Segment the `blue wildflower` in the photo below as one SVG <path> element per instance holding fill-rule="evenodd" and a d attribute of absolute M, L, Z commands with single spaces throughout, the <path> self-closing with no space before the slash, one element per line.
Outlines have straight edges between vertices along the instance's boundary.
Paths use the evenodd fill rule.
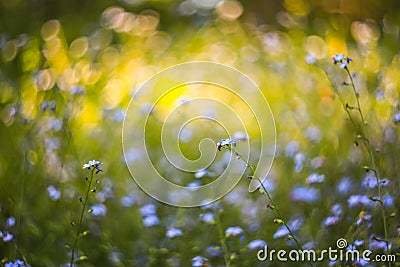
<path fill-rule="evenodd" d="M 393 196 L 389 195 L 384 195 L 382 198 L 382 203 L 383 201 L 384 206 L 388 207 L 392 207 L 394 204 L 395 200 Z"/>
<path fill-rule="evenodd" d="M 359 226 L 360 224 L 361 226 L 361 223 L 365 221 L 366 222 L 371 220 L 372 216 L 369 214 L 363 211 L 363 213 L 362 211 L 359 215 L 359 217 L 355 224 Z"/>
<path fill-rule="evenodd" d="M 400 122 L 400 112 L 396 112 L 393 117 L 393 121 L 396 125 L 397 124 Z"/>
<path fill-rule="evenodd" d="M 194 175 L 196 179 L 199 179 L 203 177 L 207 174 L 207 171 L 205 169 L 201 169 L 201 170 L 196 171 Z"/>
<path fill-rule="evenodd" d="M 259 239 L 257 239 L 252 241 L 247 245 L 247 246 L 249 250 L 262 249 L 268 244 L 263 240 Z"/>
<path fill-rule="evenodd" d="M 25 267 L 25 265 L 24 261 L 20 260 L 16 259 L 18 260 L 16 260 L 13 262 L 11 261 L 4 264 L 4 267 Z"/>
<path fill-rule="evenodd" d="M 324 220 L 323 225 L 326 227 L 328 227 L 338 224 L 339 220 L 340 219 L 336 216 L 330 216 L 328 217 Z"/>
<path fill-rule="evenodd" d="M 303 186 L 298 186 L 291 190 L 291 197 L 292 201 L 299 202 L 310 203 L 314 203 L 320 199 L 320 192 L 316 189 Z"/>
<path fill-rule="evenodd" d="M 349 208 L 351 208 L 359 206 L 371 207 L 375 205 L 374 204 L 368 196 L 364 195 L 353 195 L 349 197 L 348 202 Z"/>
<path fill-rule="evenodd" d="M 61 195 L 61 194 L 60 190 L 55 187 L 56 186 L 51 185 L 47 187 L 47 192 L 50 198 L 55 201 L 60 199 Z"/>
<path fill-rule="evenodd" d="M 121 199 L 121 202 L 122 206 L 126 207 L 130 207 L 133 206 L 134 202 L 135 202 L 135 198 L 134 195 L 130 194 L 125 196 L 124 195 Z"/>
<path fill-rule="evenodd" d="M 103 204 L 96 204 L 91 207 L 92 211 L 91 214 L 94 216 L 105 216 L 107 212 L 107 209 L 105 205 Z"/>
<path fill-rule="evenodd" d="M 8 217 L 6 220 L 6 227 L 11 227 L 15 225 L 16 220 L 15 218 L 11 216 L 12 217 Z"/>
<path fill-rule="evenodd" d="M 183 231 L 181 229 L 177 228 L 171 228 L 167 230 L 166 235 L 167 237 L 171 239 L 175 237 L 181 236 L 183 235 Z"/>
<path fill-rule="evenodd" d="M 200 219 L 204 222 L 210 224 L 216 223 L 215 222 L 215 216 L 212 212 L 208 212 L 204 214 L 202 214 L 200 215 Z"/>
<path fill-rule="evenodd" d="M 347 195 L 352 190 L 353 184 L 350 178 L 348 177 L 343 177 L 337 185 L 337 191 L 342 195 Z"/>
<path fill-rule="evenodd" d="M 388 242 L 388 244 L 383 240 L 377 240 L 376 238 L 372 238 L 369 243 L 369 249 L 373 251 L 377 250 L 381 250 L 386 251 L 388 246 L 389 248 L 391 248 L 392 245 L 391 242 Z"/>
<path fill-rule="evenodd" d="M 225 230 L 225 235 L 226 237 L 237 236 L 243 233 L 243 229 L 241 227 L 235 226 L 234 227 L 230 227 Z"/>
<path fill-rule="evenodd" d="M 343 56 L 345 55 L 343 54 L 336 54 L 336 55 L 332 57 L 333 61 L 333 62 L 335 65 L 340 64 L 339 67 L 342 68 L 347 68 L 348 64 L 352 61 L 354 61 L 351 58 Z"/>
<path fill-rule="evenodd" d="M 299 147 L 298 142 L 294 141 L 290 141 L 286 146 L 285 151 L 285 156 L 289 158 L 293 158 L 295 154 L 299 151 Z"/>
<path fill-rule="evenodd" d="M 356 247 L 363 246 L 364 244 L 364 240 L 355 240 L 353 243 Z"/>
<path fill-rule="evenodd" d="M 336 216 L 341 216 L 343 213 L 343 208 L 341 204 L 340 203 L 336 203 L 338 204 L 333 205 L 331 209 L 331 212 Z"/>
<path fill-rule="evenodd" d="M 3 235 L 3 241 L 5 242 L 9 242 L 14 240 L 14 236 L 10 233 L 8 232 L 4 232 Z"/>
<path fill-rule="evenodd" d="M 323 183 L 325 179 L 325 175 L 316 173 L 313 173 L 306 178 L 306 183 L 309 184 Z"/>
<path fill-rule="evenodd" d="M 146 227 L 150 227 L 160 224 L 160 219 L 155 215 L 148 215 L 150 216 L 146 216 L 143 220 L 143 225 Z"/>
<path fill-rule="evenodd" d="M 287 223 L 292 232 L 295 232 L 299 230 L 303 223 L 303 219 L 301 218 L 296 218 L 291 220 Z M 282 238 L 287 236 L 290 234 L 285 225 L 282 225 L 275 233 L 273 236 L 274 239 Z"/>
<path fill-rule="evenodd" d="M 208 246 L 206 249 L 206 253 L 211 257 L 216 257 L 221 255 L 222 253 L 221 248 L 218 246 Z"/>
<path fill-rule="evenodd" d="M 156 212 L 156 207 L 155 205 L 150 203 L 151 204 L 147 204 L 141 207 L 139 211 L 142 216 L 145 217 L 145 216 L 154 215 Z"/>
<path fill-rule="evenodd" d="M 192 267 L 201 267 L 205 265 L 208 261 L 209 260 L 201 256 L 197 256 L 193 258 L 192 259 Z"/>

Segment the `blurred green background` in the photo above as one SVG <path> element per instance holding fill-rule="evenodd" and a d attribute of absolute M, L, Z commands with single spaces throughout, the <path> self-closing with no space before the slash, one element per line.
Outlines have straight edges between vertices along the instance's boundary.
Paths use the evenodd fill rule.
<path fill-rule="evenodd" d="M 225 237 L 233 266 L 287 266 L 279 263 L 262 263 L 257 261 L 256 252 L 247 245 L 253 240 L 262 239 L 275 249 L 293 247 L 293 242 L 276 236 L 279 226 L 273 223 L 275 216 L 266 206 L 268 202 L 263 194 L 247 192 L 248 180 L 244 179 L 233 191 L 214 206 L 189 209 L 171 207 L 158 203 L 142 192 L 133 181 L 126 166 L 121 144 L 122 123 L 125 110 L 136 87 L 156 72 L 178 63 L 196 60 L 209 60 L 235 67 L 250 77 L 260 88 L 271 105 L 277 129 L 277 153 L 268 181 L 273 196 L 286 220 L 298 223 L 296 234 L 301 244 L 321 249 L 334 244 L 339 237 L 344 237 L 350 242 L 363 239 L 365 249 L 375 245 L 373 236 L 383 236 L 382 219 L 376 205 L 361 201 L 351 205 L 351 196 L 376 196 L 377 188 L 368 184 L 370 178 L 361 167 L 370 163 L 363 145 L 355 146 L 356 134 L 332 88 L 336 84 L 350 105 L 356 105 L 351 89 L 342 82 L 349 82 L 344 70 L 332 64 L 331 56 L 341 52 L 353 59 L 350 65 L 368 123 L 367 130 L 375 151 L 382 178 L 391 182 L 382 189 L 387 197 L 388 233 L 394 253 L 399 247 L 399 130 L 400 57 L 399 52 L 400 2 L 395 0 L 376 1 L 349 0 L 223 1 L 213 0 L 157 1 L 135 0 L 112 1 L 0 0 L 0 232 L 0 253 L 1 265 L 20 258 L 32 266 L 68 266 L 71 245 L 76 229 L 70 222 L 77 221 L 81 207 L 78 198 L 85 191 L 87 171 L 81 168 L 83 164 L 94 158 L 103 162 L 104 173 L 98 174 L 99 190 L 89 198 L 89 205 L 97 212 L 85 215 L 84 226 L 90 233 L 79 242 L 78 256 L 86 255 L 87 259 L 76 264 L 83 266 L 196 266 L 192 258 L 200 255 L 205 258 L 203 266 L 220 266 L 225 265 L 216 221 L 204 222 L 205 214 L 216 212 L 221 216 L 220 226 L 224 231 L 231 226 L 240 226 L 244 232 L 237 237 Z M 182 173 L 170 167 L 159 153 L 160 141 L 155 133 L 147 145 L 157 167 L 178 178 Z M 196 158 L 199 138 L 207 135 L 204 125 L 200 125 L 181 143 L 187 158 Z M 213 180 L 223 164 L 223 156 L 219 155 L 210 171 L 197 177 L 194 173 L 185 174 L 183 182 L 203 185 Z M 162 118 L 164 109 L 170 108 L 185 95 L 181 92 L 164 101 L 165 106 L 153 114 L 156 119 Z M 326 224 L 336 203 L 342 209 L 333 224 Z M 130 151 L 125 160 L 140 163 L 141 152 Z M 180 228 L 183 234 L 172 238 L 166 232 L 172 228 Z M 315 184 L 308 179 L 312 175 L 323 175 L 324 182 Z M 148 103 L 138 101 L 144 116 L 148 114 Z M 259 143 L 259 133 L 249 132 L 250 140 Z M 252 153 L 249 162 L 257 164 L 258 154 Z M 154 205 L 155 211 L 142 211 L 149 204 Z"/>

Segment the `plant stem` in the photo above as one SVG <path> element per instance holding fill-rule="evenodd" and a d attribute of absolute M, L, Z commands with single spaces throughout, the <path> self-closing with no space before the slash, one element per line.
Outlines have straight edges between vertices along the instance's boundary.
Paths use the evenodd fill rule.
<path fill-rule="evenodd" d="M 77 233 L 76 234 L 73 247 L 72 248 L 70 264 L 70 267 L 74 266 L 73 265 L 74 260 L 74 256 L 78 241 L 81 233 L 82 225 L 83 218 L 86 210 L 86 207 L 90 191 L 91 185 L 93 181 L 94 174 L 95 168 L 91 169 L 91 174 L 89 182 L 87 189 L 85 198 L 84 199 L 80 201 L 82 205 L 82 209 L 80 215 L 80 216 Z"/>
<path fill-rule="evenodd" d="M 226 266 L 226 267 L 230 267 L 230 258 L 225 238 L 221 221 L 220 216 L 220 212 L 217 210 L 215 210 L 216 225 L 217 227 L 219 237 L 224 253 L 224 258 Z"/>
<path fill-rule="evenodd" d="M 294 235 L 290 228 L 286 222 L 283 218 L 278 207 L 275 204 L 271 196 L 259 177 L 253 177 L 253 179 L 256 179 L 260 184 L 263 190 L 263 192 L 267 197 L 269 200 L 273 210 L 275 211 L 279 218 L 282 222 L 288 231 L 298 247 L 301 248 L 301 247 L 298 241 Z M 233 151 L 237 157 L 238 156 L 246 165 L 246 166 L 250 168 L 253 174 L 255 173 L 255 171 L 254 167 L 249 164 L 248 161 L 243 158 L 241 154 L 240 154 L 234 150 Z"/>
<path fill-rule="evenodd" d="M 347 66 L 345 69 L 350 79 L 352 88 L 356 99 L 357 105 L 357 109 L 360 116 L 361 121 L 361 127 L 363 139 L 365 140 L 364 144 L 365 144 L 367 150 L 368 150 L 373 171 L 374 171 L 377 184 L 379 199 L 379 203 L 380 203 L 383 222 L 384 232 L 384 236 L 386 243 L 386 253 L 389 254 L 389 246 L 387 240 L 387 231 L 386 214 L 384 205 L 382 199 L 382 192 L 379 177 L 380 177 L 376 162 L 372 145 L 368 137 L 367 132 L 365 126 L 366 122 L 363 114 L 359 100 L 359 96 L 356 90 L 353 78 Z M 388 266 L 391 266 L 390 261 Z"/>
<path fill-rule="evenodd" d="M 356 131 L 358 131 L 356 124 L 347 107 L 343 97 L 340 92 L 335 83 L 331 80 L 330 76 L 326 70 L 325 69 L 325 73 L 334 90 L 334 91 L 337 95 L 338 96 L 341 103 L 345 111 L 353 126 Z"/>

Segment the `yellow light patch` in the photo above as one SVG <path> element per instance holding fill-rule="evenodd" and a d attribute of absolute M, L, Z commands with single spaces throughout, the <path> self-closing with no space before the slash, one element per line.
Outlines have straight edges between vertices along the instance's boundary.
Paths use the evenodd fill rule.
<path fill-rule="evenodd" d="M 348 50 L 347 52 L 347 48 L 345 40 L 334 35 L 331 35 L 326 38 L 326 42 L 328 46 L 328 54 L 331 56 L 338 54 L 344 53 L 346 57 Z"/>

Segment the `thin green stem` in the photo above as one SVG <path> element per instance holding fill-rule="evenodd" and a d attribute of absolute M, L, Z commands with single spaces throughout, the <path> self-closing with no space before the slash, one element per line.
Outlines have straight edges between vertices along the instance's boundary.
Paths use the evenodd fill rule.
<path fill-rule="evenodd" d="M 340 92 L 335 83 L 331 80 L 330 76 L 326 70 L 324 70 L 326 75 L 334 90 L 334 91 L 338 97 L 347 115 L 353 126 L 356 131 L 358 131 L 357 126 L 347 107 L 343 97 Z"/>
<path fill-rule="evenodd" d="M 350 79 L 352 88 L 356 99 L 357 105 L 357 109 L 360 116 L 361 122 L 362 120 L 361 126 L 362 134 L 365 141 L 364 143 L 369 153 L 370 159 L 372 165 L 372 169 L 373 169 L 375 173 L 378 191 L 379 199 L 378 203 L 380 203 L 383 222 L 384 232 L 384 236 L 386 243 L 387 247 L 386 251 L 387 255 L 389 252 L 389 248 L 387 240 L 388 235 L 387 234 L 387 229 L 386 214 L 384 205 L 382 199 L 382 192 L 380 183 L 379 178 L 380 177 L 376 162 L 372 145 L 368 137 L 367 131 L 365 127 L 366 122 L 363 114 L 359 100 L 359 95 L 356 90 L 353 78 L 348 67 L 345 68 L 345 69 Z M 388 266 L 391 266 L 390 261 Z"/>
<path fill-rule="evenodd" d="M 261 180 L 261 179 L 257 177 L 253 177 L 252 179 L 256 179 L 260 184 L 263 190 L 263 192 L 267 197 L 268 198 L 273 210 L 275 211 L 279 218 L 282 222 L 286 228 L 298 247 L 301 248 L 301 246 L 288 225 L 281 214 L 279 209 L 275 204 L 271 196 Z M 249 164 L 247 160 L 243 158 L 241 154 L 240 154 L 234 150 L 233 151 L 237 157 L 243 161 L 246 165 L 246 167 L 249 167 L 252 171 L 253 175 L 255 171 L 254 167 Z"/>
<path fill-rule="evenodd" d="M 285 227 L 289 233 L 290 237 L 293 239 L 297 246 L 300 251 L 302 250 L 300 244 L 289 226 L 286 221 L 283 217 L 279 209 L 273 200 L 271 196 L 263 183 L 260 178 L 256 177 L 252 177 L 252 179 L 256 179 L 260 184 L 261 187 L 263 191 L 262 193 L 266 195 L 270 203 L 271 209 L 275 212 L 278 217 L 280 221 Z M 249 164 L 249 162 L 239 153 L 233 147 L 229 149 L 241 160 L 245 163 L 247 167 L 251 169 L 253 175 L 255 174 L 255 170 L 253 166 Z M 307 262 L 309 266 L 313 265 L 309 262 Z"/>
<path fill-rule="evenodd" d="M 91 174 L 88 185 L 85 198 L 82 200 L 81 201 L 82 205 L 82 209 L 80 215 L 80 217 L 78 225 L 78 230 L 77 230 L 74 242 L 72 249 L 71 255 L 70 266 L 71 267 L 73 266 L 75 250 L 76 250 L 78 241 L 81 233 L 82 228 L 82 224 L 84 216 L 86 209 L 86 207 L 90 191 L 92 182 L 93 182 L 94 173 L 95 169 L 91 169 Z"/>
<path fill-rule="evenodd" d="M 220 212 L 217 210 L 215 210 L 216 225 L 217 227 L 219 237 L 222 247 L 224 254 L 224 258 L 226 266 L 226 267 L 230 267 L 230 258 L 228 249 L 225 238 L 222 225 L 220 216 Z"/>

